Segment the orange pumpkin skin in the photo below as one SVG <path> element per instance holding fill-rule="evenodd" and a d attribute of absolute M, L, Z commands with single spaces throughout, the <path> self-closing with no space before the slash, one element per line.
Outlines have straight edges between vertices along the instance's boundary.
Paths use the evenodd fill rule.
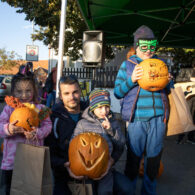
<path fill-rule="evenodd" d="M 17 120 L 19 121 L 16 124 L 16 126 L 23 127 L 25 130 L 30 131 L 32 130 L 32 127 L 38 127 L 39 123 L 39 120 L 38 113 L 34 110 L 27 107 L 19 107 L 21 108 L 16 108 L 12 113 L 10 117 L 10 123 Z"/>
<path fill-rule="evenodd" d="M 2 142 L 1 147 L 1 152 L 3 153 L 4 144 Z"/>
<path fill-rule="evenodd" d="M 101 176 L 106 171 L 108 164 L 109 154 L 109 150 L 108 145 L 106 141 L 103 137 L 98 134 L 89 132 L 90 133 L 82 133 L 74 137 L 71 141 L 69 147 L 69 156 L 70 168 L 73 173 L 78 176 L 87 176 L 90 178 L 97 178 Z"/>
<path fill-rule="evenodd" d="M 147 59 L 145 60 L 144 60 L 138 65 L 142 66 L 143 70 L 143 74 L 141 79 L 138 80 L 138 83 L 140 87 L 146 90 L 151 91 L 156 91 L 164 89 L 168 83 L 168 75 L 169 75 L 167 66 L 166 65 L 162 60 L 156 59 Z"/>
<path fill-rule="evenodd" d="M 144 175 L 144 159 L 143 157 L 140 163 L 139 174 L 139 176 L 143 177 Z M 164 168 L 162 161 L 160 161 L 160 165 L 157 177 L 158 178 L 162 175 Z"/>

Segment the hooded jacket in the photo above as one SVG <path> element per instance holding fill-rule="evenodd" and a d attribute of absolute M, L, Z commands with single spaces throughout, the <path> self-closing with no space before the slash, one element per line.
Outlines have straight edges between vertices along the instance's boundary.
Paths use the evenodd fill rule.
<path fill-rule="evenodd" d="M 55 104 L 52 110 L 51 118 L 53 126 L 51 134 L 45 139 L 45 145 L 50 147 L 50 149 L 51 167 L 57 169 L 67 169 L 64 167 L 64 163 L 69 161 L 68 160 L 68 151 L 69 143 L 75 127 L 76 127 L 76 122 L 71 118 L 62 101 L 58 102 L 60 103 Z M 81 112 L 79 118 L 80 120 L 82 113 L 87 106 L 87 104 L 81 101 L 80 106 L 81 108 Z"/>
<path fill-rule="evenodd" d="M 44 142 L 44 138 L 50 133 L 52 128 L 52 124 L 50 118 L 48 117 L 42 121 L 37 129 L 37 133 L 36 134 L 37 140 L 27 140 L 23 134 L 10 135 L 8 130 L 9 120 L 12 113 L 14 109 L 11 107 L 7 105 L 6 104 L 0 116 L 0 137 L 3 138 L 4 138 L 3 157 L 1 165 L 1 169 L 6 170 L 13 170 L 14 166 L 14 161 L 16 152 L 17 144 L 20 143 L 26 143 L 39 146 L 42 146 Z M 41 104 L 36 104 L 36 108 L 40 109 L 39 110 L 45 106 Z"/>
<path fill-rule="evenodd" d="M 89 108 L 87 108 L 84 112 L 82 116 L 82 118 L 78 123 L 74 131 L 73 137 L 81 133 L 88 132 L 92 132 L 100 134 L 101 136 L 105 138 L 107 142 L 109 147 L 109 151 L 111 156 L 114 160 L 116 162 L 120 157 L 122 155 L 125 143 L 125 138 L 122 132 L 120 125 L 116 119 L 115 118 L 112 112 L 111 111 L 108 117 L 109 121 L 111 124 L 111 128 L 107 130 L 102 127 L 101 123 L 93 113 L 89 111 Z"/>

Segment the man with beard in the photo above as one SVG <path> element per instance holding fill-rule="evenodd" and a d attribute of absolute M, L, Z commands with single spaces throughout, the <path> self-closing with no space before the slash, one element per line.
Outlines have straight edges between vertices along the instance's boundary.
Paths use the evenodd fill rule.
<path fill-rule="evenodd" d="M 45 143 L 46 146 L 49 146 L 50 150 L 51 164 L 54 180 L 54 184 L 53 195 L 57 195 L 66 194 L 66 195 L 71 194 L 67 184 L 71 179 L 70 175 L 69 177 L 70 172 L 68 164 L 68 152 L 69 142 L 73 133 L 75 127 L 78 121 L 81 117 L 82 112 L 88 105 L 80 100 L 81 94 L 81 90 L 77 78 L 73 75 L 68 76 L 64 76 L 60 78 L 59 85 L 59 92 L 60 102 L 55 104 L 52 110 L 51 119 L 53 124 L 53 128 L 51 134 L 46 138 Z M 77 179 L 82 179 L 79 177 L 75 176 L 73 177 Z"/>
<path fill-rule="evenodd" d="M 80 101 L 81 95 L 81 90 L 77 79 L 74 75 L 65 76 L 60 78 L 59 85 L 59 92 L 60 102 L 55 104 L 52 110 L 51 118 L 53 126 L 51 134 L 45 139 L 45 145 L 49 146 L 50 150 L 51 164 L 53 175 L 54 182 L 53 195 L 70 195 L 71 192 L 67 184 L 70 181 L 75 179 L 78 180 L 82 180 L 84 176 L 75 176 L 71 171 L 69 167 L 68 151 L 69 143 L 77 123 L 81 118 L 82 113 L 88 105 L 88 103 Z M 131 190 L 132 191 L 129 178 L 117 171 L 114 171 L 114 194 L 126 195 L 130 195 Z M 97 188 L 92 184 L 94 192 Z"/>

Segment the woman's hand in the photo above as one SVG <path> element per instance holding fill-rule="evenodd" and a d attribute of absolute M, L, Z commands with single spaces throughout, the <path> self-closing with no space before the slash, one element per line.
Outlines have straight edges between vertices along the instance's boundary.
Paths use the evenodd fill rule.
<path fill-rule="evenodd" d="M 143 74 L 143 70 L 142 66 L 138 65 L 136 65 L 132 73 L 132 74 L 131 78 L 133 83 L 137 82 L 137 80 L 141 79 L 141 78 Z"/>
<path fill-rule="evenodd" d="M 14 121 L 10 123 L 9 122 L 8 129 L 8 133 L 9 131 L 10 135 L 14 135 L 24 133 L 25 129 L 24 131 L 24 128 L 16 126 L 16 125 L 18 121 L 17 119 L 16 121 Z"/>
<path fill-rule="evenodd" d="M 70 169 L 70 163 L 68 162 L 67 161 L 64 165 L 67 169 L 68 172 L 71 177 L 75 179 L 80 180 L 84 179 L 84 176 L 77 176 L 73 173 L 72 172 Z"/>

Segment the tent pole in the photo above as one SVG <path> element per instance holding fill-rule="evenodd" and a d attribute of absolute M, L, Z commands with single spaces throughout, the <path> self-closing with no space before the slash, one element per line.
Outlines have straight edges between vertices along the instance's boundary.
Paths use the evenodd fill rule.
<path fill-rule="evenodd" d="M 62 0 L 61 3 L 61 11 L 60 26 L 59 43 L 58 56 L 57 73 L 56 91 L 56 98 L 58 98 L 59 94 L 58 83 L 59 85 L 59 80 L 62 74 L 63 64 L 63 57 L 64 49 L 65 33 L 66 16 L 66 14 L 67 0 Z"/>

